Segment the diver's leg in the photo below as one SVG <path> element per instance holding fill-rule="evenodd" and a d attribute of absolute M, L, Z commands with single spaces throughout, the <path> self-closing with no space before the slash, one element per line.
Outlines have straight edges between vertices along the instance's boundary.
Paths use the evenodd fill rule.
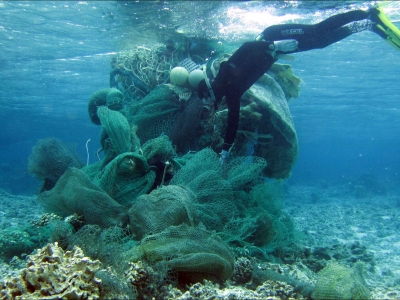
<path fill-rule="evenodd" d="M 313 37 L 315 29 L 315 25 L 299 24 L 282 24 L 280 25 L 273 25 L 266 28 L 261 34 L 264 40 L 271 42 L 289 39 L 293 39 L 297 40 L 301 44 L 306 44 Z"/>
<path fill-rule="evenodd" d="M 372 30 L 373 26 L 373 21 L 367 19 L 359 21 L 353 22 L 327 32 L 324 34 L 319 36 L 318 41 L 314 48 L 324 48 L 332 44 L 344 39 L 353 34 L 359 32 L 367 30 Z"/>
<path fill-rule="evenodd" d="M 319 23 L 313 25 L 301 24 L 290 24 L 274 25 L 267 28 L 262 32 L 263 38 L 268 41 L 275 41 L 289 39 L 294 39 L 298 41 L 298 51 L 306 51 L 319 48 L 323 48 L 344 38 L 353 33 L 351 28 L 341 28 L 347 24 L 356 21 L 365 20 L 368 16 L 368 12 L 361 10 L 356 10 L 332 16 Z"/>
<path fill-rule="evenodd" d="M 317 34 L 322 35 L 323 35 L 332 31 L 333 30 L 353 22 L 362 20 L 367 19 L 369 15 L 369 11 L 357 10 L 353 10 L 355 11 L 351 11 L 343 13 L 338 14 L 330 17 L 321 22 L 316 24 L 316 30 Z"/>
<path fill-rule="evenodd" d="M 347 37 L 352 34 L 367 30 L 371 31 L 377 34 L 387 41 L 391 45 L 400 51 L 400 31 L 388 18 L 379 7 L 374 7 L 366 11 L 356 11 L 350 12 L 346 18 L 347 13 L 342 15 L 343 18 L 348 20 L 362 17 L 363 13 L 367 16 L 360 20 L 351 22 L 340 27 L 332 29 L 332 24 L 328 25 L 319 23 L 316 31 L 319 37 L 318 40 L 318 48 L 323 48 Z M 350 19 L 349 16 L 353 16 Z M 337 21 L 336 24 L 340 24 Z"/>
<path fill-rule="evenodd" d="M 387 41 L 390 45 L 399 50 L 400 50 L 400 29 L 396 27 L 384 13 L 380 7 L 374 7 L 369 10 L 370 14 L 370 19 L 373 23 L 372 30 L 374 32 L 380 36 Z"/>

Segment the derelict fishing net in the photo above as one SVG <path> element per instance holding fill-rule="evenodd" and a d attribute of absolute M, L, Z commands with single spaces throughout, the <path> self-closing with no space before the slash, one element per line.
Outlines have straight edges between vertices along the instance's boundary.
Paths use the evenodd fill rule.
<path fill-rule="evenodd" d="M 178 153 L 184 153 L 189 150 L 198 150 L 196 143 L 196 130 L 201 120 L 203 106 L 200 98 L 188 88 L 175 86 L 171 84 L 157 86 L 153 91 L 140 101 L 132 103 L 125 108 L 124 112 L 131 124 L 135 124 L 138 127 L 137 134 L 142 143 L 165 134 L 170 138 Z"/>

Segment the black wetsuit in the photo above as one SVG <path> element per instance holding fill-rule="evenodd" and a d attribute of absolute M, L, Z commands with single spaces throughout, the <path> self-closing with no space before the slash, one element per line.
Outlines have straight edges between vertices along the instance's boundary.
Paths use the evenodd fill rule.
<path fill-rule="evenodd" d="M 260 41 L 246 42 L 230 57 L 228 61 L 221 63 L 220 70 L 211 84 L 217 103 L 219 103 L 225 95 L 228 109 L 228 121 L 222 150 L 228 151 L 234 141 L 238 128 L 241 95 L 248 89 L 268 70 L 275 61 L 273 57 L 270 53 L 269 45 L 274 41 L 278 41 L 288 39 L 294 39 L 298 41 L 298 49 L 289 53 L 305 51 L 319 48 L 323 48 L 344 38 L 354 33 L 368 29 L 366 22 L 357 22 L 368 18 L 369 13 L 361 10 L 356 10 L 333 16 L 317 24 L 312 25 L 296 24 L 290 24 L 276 25 L 266 28 L 262 34 L 265 41 Z M 198 90 L 200 97 L 209 96 L 207 87 L 203 79 L 199 84 Z"/>
<path fill-rule="evenodd" d="M 274 25 L 267 28 L 261 33 L 266 41 L 276 41 L 288 39 L 295 39 L 298 43 L 298 50 L 292 52 L 298 52 L 327 47 L 328 46 L 345 38 L 354 33 L 368 29 L 363 22 L 355 22 L 367 19 L 369 15 L 369 12 L 361 10 L 355 10 L 333 16 L 319 23 L 313 25 L 297 24 L 290 24 Z"/>
<path fill-rule="evenodd" d="M 211 85 L 213 89 L 217 104 L 221 101 L 222 97 L 225 96 L 228 112 L 228 120 L 227 127 L 224 139 L 223 150 L 229 150 L 233 143 L 238 129 L 238 125 L 240 108 L 240 100 L 242 95 L 269 69 L 274 62 L 272 55 L 267 52 L 269 44 L 265 42 L 246 42 L 230 57 L 228 61 L 221 63 L 220 70 Z"/>

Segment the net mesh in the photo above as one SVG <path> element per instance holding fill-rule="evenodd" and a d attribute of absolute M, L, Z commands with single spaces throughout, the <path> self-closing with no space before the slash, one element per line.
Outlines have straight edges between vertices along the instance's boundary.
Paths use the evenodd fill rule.
<path fill-rule="evenodd" d="M 199 127 L 201 119 L 202 119 L 203 107 L 201 99 L 196 94 L 192 93 L 189 99 L 182 102 L 183 106 L 177 116 L 173 126 L 169 132 L 169 136 L 171 140 L 176 148 L 178 153 L 185 153 L 190 150 L 195 151 L 199 150 L 198 139 L 201 134 L 197 130 Z"/>
<path fill-rule="evenodd" d="M 196 142 L 196 130 L 201 120 L 203 106 L 199 97 L 188 88 L 184 87 L 178 87 L 171 84 L 166 84 L 159 86 L 139 102 L 134 102 L 127 106 L 124 111 L 130 123 L 138 126 L 137 134 L 142 142 L 146 142 L 150 139 L 156 138 L 162 135 L 167 135 L 171 140 L 178 153 L 184 153 L 190 149 L 194 150 L 198 148 Z"/>
<path fill-rule="evenodd" d="M 81 167 L 82 163 L 76 152 L 73 151 L 60 140 L 55 138 L 46 138 L 38 141 L 32 149 L 32 152 L 28 159 L 28 171 L 39 179 L 45 181 L 44 189 L 52 188 L 58 180 L 69 167 Z M 45 182 L 49 180 L 49 184 Z"/>
<path fill-rule="evenodd" d="M 341 265 L 337 263 L 331 263 L 318 273 L 316 285 L 312 297 L 318 300 L 327 299 L 370 299 L 370 293 L 363 277 L 362 270 L 362 263 L 358 263 L 352 268 Z"/>
<path fill-rule="evenodd" d="M 103 132 L 101 142 L 102 147 L 105 152 L 106 156 L 103 163 L 107 163 L 116 156 L 123 153 L 131 151 L 131 129 L 126 117 L 119 112 L 111 110 L 104 106 L 98 107 L 97 113 L 103 128 Z"/>
<path fill-rule="evenodd" d="M 142 142 L 146 142 L 147 140 L 158 137 L 162 134 L 168 134 L 172 127 L 177 117 L 179 110 L 179 100 L 175 94 L 173 89 L 168 85 L 161 85 L 156 88 L 148 95 L 139 102 L 134 102 L 125 109 L 127 117 L 130 123 L 138 126 L 137 134 Z"/>
<path fill-rule="evenodd" d="M 194 226 L 194 201 L 197 196 L 187 188 L 171 185 L 165 186 L 153 191 L 149 194 L 140 196 L 133 204 L 129 211 L 130 227 L 137 239 L 141 239 L 148 234 L 157 233 L 162 231 L 170 226 L 184 224 Z"/>
<path fill-rule="evenodd" d="M 237 209 L 233 201 L 233 190 L 231 184 L 222 178 L 222 174 L 219 165 L 218 157 L 215 152 L 208 148 L 206 148 L 195 154 L 175 175 L 170 184 L 184 185 L 191 189 L 197 196 L 196 206 L 196 217 L 210 230 L 222 230 L 223 224 L 231 218 L 237 215 Z"/>
<path fill-rule="evenodd" d="M 185 277 L 186 281 L 198 281 L 202 279 L 213 279 L 219 281 L 223 281 L 229 278 L 232 274 L 234 266 L 234 258 L 228 246 L 216 235 L 199 227 L 190 227 L 186 225 L 172 226 L 160 233 L 148 236 L 142 240 L 135 252 L 136 259 L 143 259 L 153 264 L 158 263 L 166 266 L 173 271 L 178 272 L 180 277 Z"/>
<path fill-rule="evenodd" d="M 293 74 L 291 65 L 275 63 L 273 64 L 268 72 L 281 87 L 284 93 L 287 100 L 294 98 L 298 98 L 300 91 L 300 87 L 301 79 Z"/>
<path fill-rule="evenodd" d="M 150 169 L 144 157 L 134 152 L 128 152 L 119 155 L 106 165 L 96 177 L 93 182 L 104 190 L 108 195 L 120 204 L 125 204 L 133 201 L 137 197 L 150 191 L 154 183 L 155 177 L 156 176 L 154 171 Z"/>
<path fill-rule="evenodd" d="M 63 217 L 66 217 L 75 213 L 84 217 L 87 223 L 96 224 L 102 227 L 108 227 L 122 224 L 127 222 L 127 216 L 126 211 L 123 206 L 119 204 L 100 188 L 91 181 L 87 177 L 81 170 L 74 168 L 69 168 L 59 180 L 56 185 L 52 190 L 39 193 L 38 200 L 48 212 L 51 212 Z"/>
<path fill-rule="evenodd" d="M 162 162 L 171 161 L 177 155 L 170 139 L 166 135 L 162 135 L 162 136 L 149 140 L 145 143 L 143 145 L 141 149 L 145 158 L 150 165 L 154 164 L 158 161 Z"/>
<path fill-rule="evenodd" d="M 91 97 L 88 104 L 88 110 L 89 116 L 92 122 L 97 125 L 100 125 L 100 120 L 98 115 L 98 111 L 97 111 L 99 107 L 106 106 L 110 109 L 118 111 L 123 107 L 123 100 L 124 96 L 122 92 L 115 88 L 104 88 L 94 93 Z"/>
<path fill-rule="evenodd" d="M 171 184 L 180 185 L 184 185 L 191 189 L 197 196 L 195 207 L 196 207 L 196 218 L 203 223 L 207 229 L 221 231 L 226 223 L 232 219 L 238 217 L 242 199 L 235 199 L 234 194 L 238 191 L 247 188 L 251 189 L 262 177 L 262 172 L 266 165 L 265 159 L 259 158 L 245 158 L 241 157 L 234 159 L 228 164 L 225 173 L 219 165 L 219 157 L 212 149 L 206 148 L 193 155 L 186 163 L 175 175 L 171 181 Z"/>

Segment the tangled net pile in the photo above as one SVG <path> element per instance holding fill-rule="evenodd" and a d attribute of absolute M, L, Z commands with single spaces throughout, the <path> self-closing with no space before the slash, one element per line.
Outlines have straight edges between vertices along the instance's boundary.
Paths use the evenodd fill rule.
<path fill-rule="evenodd" d="M 273 178 L 287 178 L 297 155 L 297 138 L 287 105 L 287 95 L 271 76 L 265 75 L 244 97 L 246 102 L 241 111 L 239 138 L 229 163 L 221 168 L 215 146 L 224 129 L 225 108 L 215 113 L 214 125 L 212 108 L 201 100 L 191 87 L 178 87 L 168 82 L 170 70 L 185 56 L 178 50 L 172 51 L 164 46 L 156 46 L 152 48 L 140 47 L 119 53 L 112 61 L 113 70 L 110 75 L 110 87 L 95 93 L 89 102 L 88 110 L 91 121 L 102 127 L 100 142 L 105 156 L 97 162 L 81 168 L 69 167 L 54 183 L 54 188 L 43 190 L 37 198 L 45 209 L 67 219 L 56 225 L 51 239 L 68 250 L 78 245 L 87 255 L 116 270 L 115 279 L 102 275 L 110 285 L 123 278 L 128 278 L 138 294 L 154 295 L 154 281 L 159 285 L 170 283 L 183 284 L 208 280 L 222 282 L 230 278 L 234 271 L 234 250 L 240 253 L 245 246 L 247 253 L 264 253 L 294 241 L 294 230 L 290 219 L 282 210 L 282 194 L 280 184 L 265 181 L 266 174 Z M 37 161 L 46 161 L 44 168 L 53 162 L 34 156 Z M 216 132 L 210 133 L 209 127 L 214 127 Z M 139 267 L 131 263 L 146 264 Z M 107 287 L 113 292 L 117 288 Z"/>

